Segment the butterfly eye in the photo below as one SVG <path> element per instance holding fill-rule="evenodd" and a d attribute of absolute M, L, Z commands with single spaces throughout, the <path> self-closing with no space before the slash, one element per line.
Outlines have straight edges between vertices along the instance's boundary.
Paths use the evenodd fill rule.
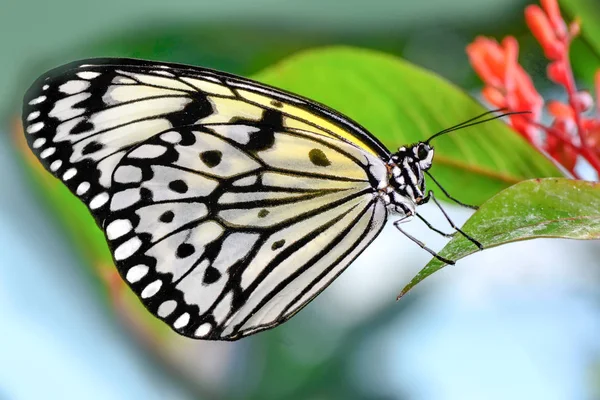
<path fill-rule="evenodd" d="M 420 160 L 424 160 L 428 157 L 429 151 L 422 145 L 420 145 L 417 150 L 417 155 Z"/>

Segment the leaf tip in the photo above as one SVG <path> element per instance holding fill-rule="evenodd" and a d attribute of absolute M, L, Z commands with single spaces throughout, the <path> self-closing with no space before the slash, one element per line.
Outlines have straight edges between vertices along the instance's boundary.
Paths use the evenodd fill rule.
<path fill-rule="evenodd" d="M 402 299 L 412 288 L 415 285 L 411 283 L 407 284 L 398 295 L 396 298 L 396 301 L 398 301 Z"/>

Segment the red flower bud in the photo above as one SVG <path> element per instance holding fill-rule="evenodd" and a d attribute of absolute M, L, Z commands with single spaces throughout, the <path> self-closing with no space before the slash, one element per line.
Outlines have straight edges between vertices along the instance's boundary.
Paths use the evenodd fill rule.
<path fill-rule="evenodd" d="M 539 118 L 544 102 L 543 98 L 537 91 L 534 86 L 531 78 L 519 64 L 515 69 L 514 78 L 516 94 L 521 100 L 521 102 L 526 109 L 532 111 L 533 115 L 529 117 L 536 122 Z"/>
<path fill-rule="evenodd" d="M 600 130 L 600 120 L 597 120 L 589 118 L 581 118 L 581 123 L 585 130 L 587 133 L 587 131 Z"/>
<path fill-rule="evenodd" d="M 567 32 L 566 24 L 561 15 L 559 6 L 557 0 L 541 0 L 541 4 L 547 16 L 550 23 L 556 34 L 560 38 L 564 38 Z"/>
<path fill-rule="evenodd" d="M 507 106 L 506 99 L 504 95 L 501 91 L 494 87 L 490 86 L 485 86 L 482 91 L 482 95 L 485 100 L 489 103 L 495 107 L 500 108 L 506 108 Z"/>
<path fill-rule="evenodd" d="M 559 61 L 554 61 L 548 65 L 547 70 L 547 74 L 549 78 L 554 82 L 563 86 L 568 86 L 569 81 L 565 67 L 564 63 Z"/>
<path fill-rule="evenodd" d="M 515 74 L 517 69 L 518 63 L 518 42 L 513 36 L 509 36 L 504 38 L 502 42 L 502 46 L 504 50 L 505 57 L 504 58 L 505 67 L 504 80 L 505 89 L 508 94 L 512 94 L 514 92 L 515 84 Z"/>
<path fill-rule="evenodd" d="M 556 60 L 562 57 L 565 52 L 565 47 L 558 38 L 549 20 L 540 7 L 536 5 L 530 5 L 525 10 L 525 16 L 527 25 L 540 44 L 547 58 L 551 60 Z"/>
<path fill-rule="evenodd" d="M 486 84 L 497 87 L 503 86 L 504 66 L 504 55 L 502 50 L 498 43 L 494 40 L 479 36 L 474 42 L 468 45 L 466 51 L 473 68 L 476 72 Z"/>
<path fill-rule="evenodd" d="M 553 116 L 558 119 L 568 119 L 572 120 L 574 117 L 574 113 L 572 108 L 568 105 L 556 100 L 553 100 L 548 102 L 547 108 L 549 113 Z"/>
<path fill-rule="evenodd" d="M 587 111 L 591 108 L 593 104 L 593 100 L 591 95 L 586 91 L 579 91 L 574 95 L 572 100 L 576 111 L 582 113 Z"/>
<path fill-rule="evenodd" d="M 598 156 L 600 157 L 600 120 L 587 119 L 583 121 L 583 124 L 586 128 L 586 132 L 585 145 L 590 149 Z"/>
<path fill-rule="evenodd" d="M 573 173 L 575 165 L 576 164 L 578 155 L 574 149 L 570 146 L 564 144 L 561 140 L 554 136 L 548 135 L 546 142 L 545 149 L 551 156 L 568 170 Z"/>

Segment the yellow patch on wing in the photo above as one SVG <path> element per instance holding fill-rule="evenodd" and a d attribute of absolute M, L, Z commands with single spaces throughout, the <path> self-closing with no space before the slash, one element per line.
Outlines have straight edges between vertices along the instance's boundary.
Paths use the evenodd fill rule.
<path fill-rule="evenodd" d="M 210 115 L 198 121 L 198 123 L 205 124 L 224 123 L 228 123 L 234 118 L 242 118 L 255 121 L 259 121 L 263 118 L 264 109 L 260 107 L 248 103 L 241 100 L 235 99 L 207 96 L 206 98 L 212 103 L 214 112 Z"/>
<path fill-rule="evenodd" d="M 369 181 L 367 174 L 363 168 L 344 153 L 306 137 L 288 133 L 279 133 L 275 135 L 276 145 L 272 148 L 260 152 L 260 158 L 267 165 L 282 170 L 295 172 L 300 174 L 305 173 L 311 173 L 331 177 L 335 179 L 346 178 L 358 180 Z M 346 143 L 345 146 L 351 146 Z"/>
<path fill-rule="evenodd" d="M 358 138 L 329 121 L 301 108 L 279 101 L 267 96 L 244 90 L 238 89 L 237 91 L 239 95 L 248 100 L 261 105 L 266 108 L 280 111 L 285 114 L 293 116 L 293 118 L 286 118 L 284 121 L 284 126 L 314 132 L 335 138 L 342 138 L 369 152 L 374 155 L 378 154 Z M 312 124 L 323 129 L 316 129 Z"/>

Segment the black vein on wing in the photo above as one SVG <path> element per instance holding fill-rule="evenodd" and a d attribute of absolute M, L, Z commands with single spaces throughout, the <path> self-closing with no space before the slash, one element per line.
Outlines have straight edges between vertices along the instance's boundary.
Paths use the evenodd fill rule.
<path fill-rule="evenodd" d="M 373 226 L 378 199 L 374 199 L 365 209 L 371 208 L 371 216 L 368 225 L 368 229 L 364 230 L 362 234 L 348 248 L 336 261 L 319 275 L 296 296 L 281 313 L 278 319 L 284 318 L 289 319 L 306 304 L 307 304 L 323 290 L 328 286 L 327 282 L 322 289 L 318 291 L 309 299 L 297 308 L 294 313 L 290 315 L 286 315 L 289 309 L 291 308 L 306 294 L 319 282 L 346 257 L 371 233 Z M 354 228 L 354 224 L 358 222 L 367 212 L 362 212 L 344 232 L 337 237 L 342 237 L 346 235 Z M 325 254 L 337 244 L 333 241 L 323 250 L 323 254 Z M 328 281 L 332 281 L 344 271 L 342 270 Z M 375 239 L 376 235 L 369 241 L 370 242 Z M 369 244 L 365 243 L 363 249 Z M 358 257 L 360 253 L 355 256 Z"/>
<path fill-rule="evenodd" d="M 339 241 L 353 229 L 355 224 L 368 210 L 374 202 L 370 202 L 348 225 L 333 238 L 329 242 L 324 248 L 312 257 L 309 261 L 298 268 L 284 280 L 280 282 L 266 295 L 262 299 L 247 315 L 243 320 L 239 322 L 233 330 L 234 333 L 239 330 L 252 316 L 256 312 L 262 308 L 282 290 L 297 278 L 312 267 L 319 261 L 332 249 L 336 246 Z M 322 233 L 326 231 L 343 218 L 359 205 L 355 205 L 350 209 L 336 217 L 327 223 L 322 225 L 311 233 L 287 248 L 286 251 L 282 252 L 272 259 L 270 263 L 244 292 L 245 297 L 250 297 L 256 288 L 273 270 L 280 263 L 291 256 Z M 328 267 L 325 271 L 329 271 L 341 262 L 344 256 L 337 258 L 335 262 Z M 350 247 L 344 255 L 348 254 L 354 249 Z M 276 321 L 279 321 L 279 316 Z"/>

